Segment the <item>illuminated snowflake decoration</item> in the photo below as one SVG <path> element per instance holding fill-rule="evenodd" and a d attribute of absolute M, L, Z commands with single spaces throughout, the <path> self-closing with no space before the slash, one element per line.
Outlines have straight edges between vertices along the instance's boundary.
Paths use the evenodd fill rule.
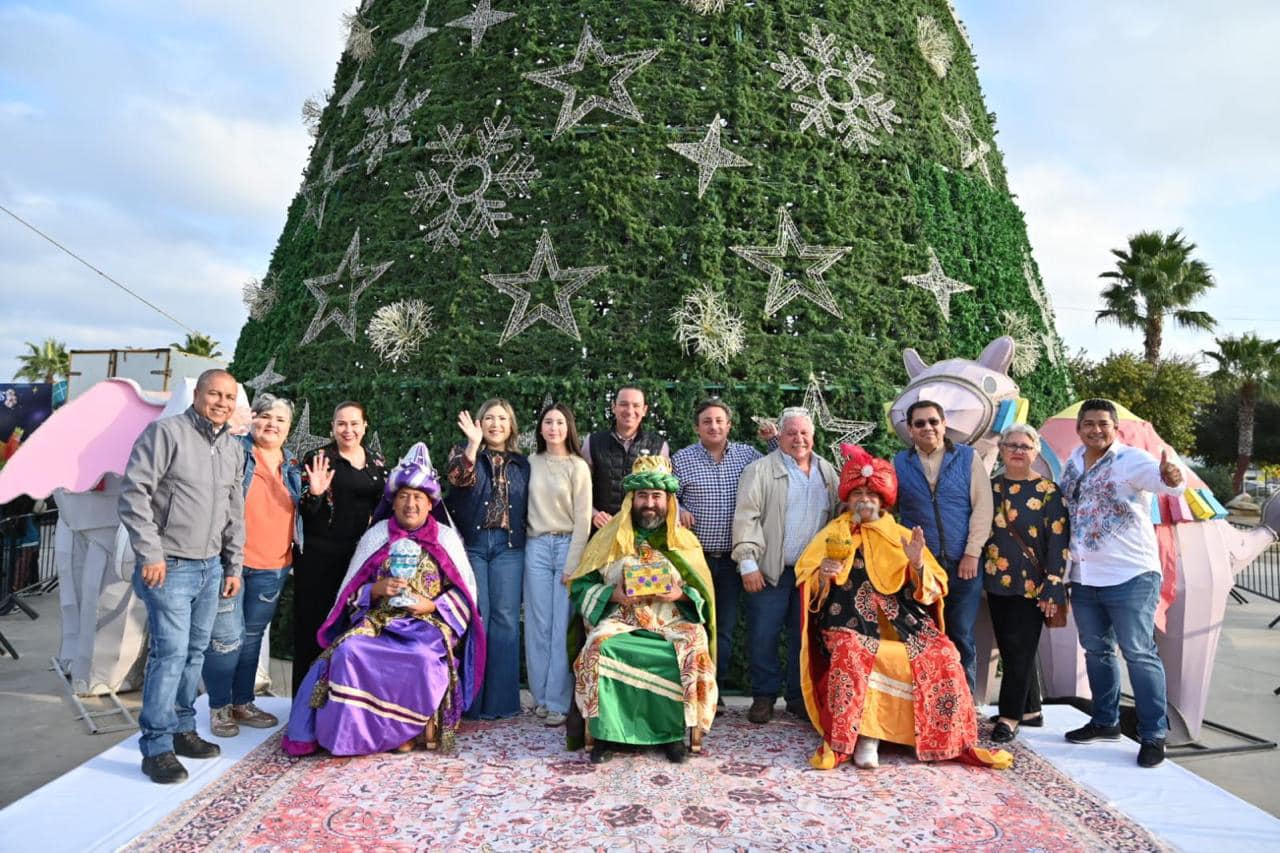
<path fill-rule="evenodd" d="M 409 299 L 382 306 L 375 312 L 366 329 L 371 345 L 385 363 L 396 365 L 407 362 L 434 330 L 431 307 L 421 300 Z"/>
<path fill-rule="evenodd" d="M 1045 355 L 1055 367 L 1063 356 L 1061 341 L 1054 332 L 1054 312 L 1050 298 L 1043 284 L 1037 276 L 1029 252 L 1024 252 L 1023 273 L 1032 297 L 1038 307 L 1043 326 L 1047 331 L 1041 334 Z"/>
<path fill-rule="evenodd" d="M 961 168 L 967 169 L 975 166 L 989 186 L 993 186 L 989 166 L 986 159 L 991 150 L 990 144 L 978 137 L 973 127 L 971 119 L 965 108 L 961 105 L 959 116 L 954 118 L 944 111 L 942 115 L 944 120 L 962 147 Z"/>
<path fill-rule="evenodd" d="M 242 288 L 242 298 L 251 319 L 259 320 L 266 316 L 276 304 L 278 293 L 276 287 L 276 280 L 273 273 L 261 280 L 253 279 L 245 283 Z"/>
<path fill-rule="evenodd" d="M 1001 311 L 998 316 L 998 321 L 1004 333 L 1014 339 L 1014 353 L 1011 368 L 1013 373 L 1020 376 L 1030 374 L 1040 361 L 1043 336 L 1033 329 L 1027 317 L 1015 311 L 1006 309 Z"/>
<path fill-rule="evenodd" d="M 892 135 L 894 125 L 903 120 L 893 112 L 896 102 L 871 89 L 883 80 L 884 73 L 874 67 L 875 55 L 863 51 L 855 44 L 851 50 L 841 51 L 836 45 L 834 35 L 824 35 L 814 24 L 809 34 L 799 36 L 805 45 L 803 52 L 819 66 L 815 74 L 803 59 L 778 51 L 778 62 L 770 63 L 770 67 L 782 75 L 777 84 L 778 88 L 787 89 L 798 95 L 790 107 L 805 116 L 800 125 L 801 132 L 813 128 L 823 138 L 831 131 L 846 150 L 855 144 L 864 155 L 880 143 L 876 130 Z M 832 93 L 832 84 L 840 80 L 838 93 Z"/>
<path fill-rule="evenodd" d="M 925 290 L 934 296 L 940 312 L 945 320 L 950 321 L 950 299 L 953 294 L 974 290 L 972 286 L 946 276 L 933 248 L 929 246 L 930 269 L 922 274 L 902 277 L 907 283 Z"/>
<path fill-rule="evenodd" d="M 726 366 L 732 357 L 741 352 L 744 346 L 744 324 L 741 318 L 732 311 L 726 302 L 723 294 L 704 283 L 685 297 L 683 304 L 672 312 L 671 319 L 676 328 L 674 337 L 686 353 L 693 352 L 706 359 Z"/>
<path fill-rule="evenodd" d="M 367 126 L 364 137 L 349 153 L 353 155 L 362 153 L 366 155 L 367 174 L 371 174 L 376 169 L 388 148 L 393 144 L 403 144 L 412 140 L 408 122 L 413 113 L 421 107 L 430 93 L 429 89 L 422 90 L 408 101 L 405 96 L 407 81 L 402 81 L 395 95 L 386 107 L 367 108 L 364 112 Z"/>
<path fill-rule="evenodd" d="M 917 16 L 917 44 L 923 58 L 939 79 L 945 77 L 953 60 L 954 54 L 954 46 L 950 37 L 943 29 L 940 23 L 931 16 Z"/>
<path fill-rule="evenodd" d="M 496 127 L 488 117 L 474 134 L 463 135 L 461 124 L 449 130 L 441 126 L 436 129 L 440 141 L 428 143 L 426 147 L 439 151 L 433 158 L 433 162 L 450 166 L 450 170 L 443 176 L 433 168 L 426 174 L 420 171 L 415 174 L 417 189 L 404 192 L 413 202 L 411 214 L 430 207 L 443 197 L 449 205 L 426 225 L 426 242 L 437 252 L 447 243 L 456 249 L 465 233 L 475 240 L 484 231 L 494 238 L 499 234 L 497 222 L 511 219 L 513 215 L 505 210 L 506 201 L 486 197 L 494 185 L 508 198 L 529 193 L 529 183 L 542 175 L 533 167 L 534 157 L 526 154 L 513 154 L 495 171 L 502 155 L 514 148 L 510 141 L 520 135 L 520 129 L 510 126 L 510 117 L 505 117 Z M 475 182 L 475 187 L 460 191 L 459 181 L 464 179 Z M 468 153 L 472 148 L 467 141 L 475 137 L 475 153 Z M 470 208 L 466 218 L 461 215 L 462 208 Z M 474 181 L 478 170 L 480 180 Z"/>

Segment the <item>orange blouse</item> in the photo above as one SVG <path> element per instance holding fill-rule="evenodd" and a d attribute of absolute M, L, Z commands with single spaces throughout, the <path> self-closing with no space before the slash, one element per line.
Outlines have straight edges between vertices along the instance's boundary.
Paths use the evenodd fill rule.
<path fill-rule="evenodd" d="M 259 569 L 278 569 L 291 567 L 295 508 L 290 495 L 278 471 L 274 472 L 255 446 L 255 467 L 253 477 L 245 499 L 245 527 L 244 566 Z"/>

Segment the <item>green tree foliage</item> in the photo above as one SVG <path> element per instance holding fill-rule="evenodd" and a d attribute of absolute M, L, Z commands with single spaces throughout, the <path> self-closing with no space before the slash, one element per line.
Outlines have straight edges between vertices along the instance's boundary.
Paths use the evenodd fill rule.
<path fill-rule="evenodd" d="M 1196 441 L 1195 429 L 1201 409 L 1212 400 L 1213 392 L 1210 382 L 1200 373 L 1194 360 L 1188 357 L 1170 357 L 1153 364 L 1132 352 L 1112 353 L 1099 362 L 1090 361 L 1081 353 L 1071 360 L 1072 379 L 1078 398 L 1105 398 L 1119 403 L 1150 422 L 1162 438 L 1181 453 L 1189 453 Z"/>
<path fill-rule="evenodd" d="M 1033 332 L 1050 335 L 1023 217 L 1010 193 L 970 51 L 944 0 L 785 0 L 727 4 L 723 13 L 704 15 L 674 0 L 633 0 L 607 8 L 594 0 L 504 0 L 494 6 L 516 17 L 489 27 L 477 47 L 473 31 L 448 25 L 475 11 L 471 0 L 432 0 L 424 24 L 438 29 L 410 47 L 392 40 L 413 27 L 423 4 L 387 1 L 368 5 L 359 17 L 372 36 L 372 56 L 340 60 L 305 174 L 263 281 L 272 281 L 272 302 L 246 323 L 237 342 L 233 370 L 247 378 L 270 362 L 288 379 L 277 390 L 321 412 L 347 397 L 363 401 L 389 455 L 423 439 L 443 458 L 443 446 L 457 440 L 456 413 L 494 395 L 508 399 L 526 427 L 546 394 L 573 406 L 581 432 L 607 426 L 609 394 L 622 382 L 638 382 L 648 393 L 651 423 L 677 447 L 694 439 L 691 408 L 711 390 L 732 402 L 744 437 L 754 415 L 773 416 L 800 401 L 811 372 L 819 377 L 834 416 L 883 423 L 884 407 L 907 381 L 900 352 L 913 345 L 926 360 L 975 356 L 1002 331 L 1001 311 L 1024 314 Z M 765 312 L 770 276 L 730 248 L 771 246 L 779 240 L 779 209 L 787 209 L 799 239 L 811 247 L 849 247 L 820 272 L 842 317 L 799 294 L 770 317 Z M 713 289 L 741 322 L 743 349 L 723 364 L 680 349 L 671 315 L 704 285 Z M 564 300 L 556 293 L 569 283 L 544 274 L 527 284 L 526 310 L 544 318 L 508 335 L 515 298 L 483 277 L 524 273 L 544 230 L 551 236 L 560 268 L 607 267 Z M 892 99 L 899 122 L 874 128 L 866 152 L 842 143 L 847 129 L 806 120 L 801 97 L 882 108 Z M 404 331 L 387 312 L 412 299 L 430 308 L 430 327 L 396 363 L 384 362 L 369 333 L 375 313 L 380 333 Z M 1018 381 L 1036 419 L 1068 403 L 1066 368 L 1047 359 Z M 668 146 L 702 141 L 719 114 L 722 145 L 753 165 L 719 168 L 700 197 L 698 166 Z M 933 16 L 954 48 L 954 61 L 942 79 L 926 61 L 917 42 L 919 15 Z M 947 275 L 974 288 L 951 297 L 948 319 L 931 293 L 902 280 L 929 270 L 931 248 Z M 812 292 L 818 260 L 789 243 L 777 286 Z M 595 107 L 557 133 L 570 94 L 527 76 L 557 69 L 576 90 L 573 105 Z M 598 41 L 579 74 L 563 71 L 575 59 L 587 24 Z M 868 443 L 882 454 L 896 448 L 897 437 L 881 427 Z M 581 339 L 546 321 L 545 310 L 562 319 L 567 306 Z M 499 179 L 507 169 L 539 173 L 522 188 Z M 456 211 L 455 239 L 425 239 Z M 621 103 L 615 81 L 643 118 L 597 106 Z M 832 117 L 860 129 L 869 115 L 860 107 Z M 350 271 L 392 264 L 366 287 Z M 359 261 L 343 266 L 358 229 Z M 817 56 L 826 56 L 841 73 L 826 74 Z M 602 66 L 599 54 L 632 58 Z M 507 216 L 487 225 L 483 208 Z"/>
<path fill-rule="evenodd" d="M 1124 327 L 1140 330 L 1143 335 L 1145 360 L 1152 365 L 1159 360 L 1166 316 L 1180 327 L 1212 331 L 1216 322 L 1209 314 L 1188 307 L 1216 283 L 1206 263 L 1192 257 L 1196 246 L 1185 239 L 1180 228 L 1166 235 L 1158 231 L 1141 232 L 1129 238 L 1128 250 L 1113 249 L 1111 253 L 1117 257 L 1116 269 L 1101 273 L 1100 277 L 1112 281 L 1101 294 L 1107 307 L 1097 312 L 1096 321 L 1112 321 Z"/>
<path fill-rule="evenodd" d="M 1217 466 L 1228 466 L 1227 480 L 1232 478 L 1238 457 L 1239 415 L 1239 393 L 1217 386 L 1213 403 L 1206 407 L 1197 423 L 1195 449 L 1196 455 Z M 1252 459 L 1254 464 L 1259 465 L 1280 463 L 1280 401 L 1264 399 L 1258 401 L 1255 412 L 1255 423 L 1264 426 L 1255 430 Z"/>
<path fill-rule="evenodd" d="M 209 336 L 201 333 L 188 333 L 183 343 L 171 342 L 170 346 L 192 355 L 216 358 L 223 356 L 218 348 L 220 344 Z"/>
<path fill-rule="evenodd" d="M 1243 490 L 1243 479 L 1254 453 L 1255 419 L 1259 399 L 1273 397 L 1280 389 L 1280 340 L 1265 340 L 1250 332 L 1240 336 L 1229 336 L 1214 339 L 1219 349 L 1205 353 L 1218 364 L 1212 378 L 1223 387 L 1234 391 L 1238 399 L 1237 418 L 1237 455 L 1233 484 L 1236 494 Z"/>
<path fill-rule="evenodd" d="M 14 375 L 14 379 L 21 379 L 31 382 L 53 383 L 58 377 L 67 378 L 70 367 L 70 359 L 64 343 L 49 338 L 39 344 L 27 342 L 28 352 L 19 356 L 21 367 Z"/>

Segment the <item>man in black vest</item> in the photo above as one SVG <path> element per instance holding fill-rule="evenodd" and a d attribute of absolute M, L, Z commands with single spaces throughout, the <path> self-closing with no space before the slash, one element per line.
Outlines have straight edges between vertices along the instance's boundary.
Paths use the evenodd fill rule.
<path fill-rule="evenodd" d="M 583 442 L 582 453 L 592 471 L 593 527 L 597 529 L 607 524 L 620 509 L 624 494 L 621 480 L 631 472 L 635 459 L 645 453 L 669 458 L 669 447 L 661 435 L 641 430 L 641 424 L 648 410 L 643 391 L 639 387 L 627 385 L 617 390 L 612 407 L 614 426 L 612 430 L 593 433 Z"/>

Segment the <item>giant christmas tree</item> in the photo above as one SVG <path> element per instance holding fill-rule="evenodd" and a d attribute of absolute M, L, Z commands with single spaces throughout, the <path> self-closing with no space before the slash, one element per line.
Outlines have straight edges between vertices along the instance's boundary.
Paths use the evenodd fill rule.
<path fill-rule="evenodd" d="M 692 404 L 709 392 L 723 394 L 744 415 L 772 415 L 821 389 L 823 443 L 864 434 L 905 381 L 900 350 L 914 345 L 926 359 L 976 355 L 993 336 L 1012 333 L 1020 344 L 1014 374 L 1033 403 L 1033 421 L 1066 404 L 1066 374 L 1048 303 L 996 148 L 966 35 L 947 0 L 626 0 L 367 0 L 353 13 L 351 38 L 316 126 L 316 144 L 265 278 L 246 292 L 252 314 L 236 345 L 236 374 L 310 405 L 318 434 L 339 399 L 363 400 L 389 454 L 423 437 L 440 449 L 456 439 L 455 412 L 495 395 L 509 398 L 526 421 L 548 394 L 575 407 L 582 431 L 605 423 L 609 392 L 625 380 L 648 390 L 652 422 L 677 445 L 690 438 Z M 883 452 L 897 442 L 882 426 L 866 440 Z"/>

